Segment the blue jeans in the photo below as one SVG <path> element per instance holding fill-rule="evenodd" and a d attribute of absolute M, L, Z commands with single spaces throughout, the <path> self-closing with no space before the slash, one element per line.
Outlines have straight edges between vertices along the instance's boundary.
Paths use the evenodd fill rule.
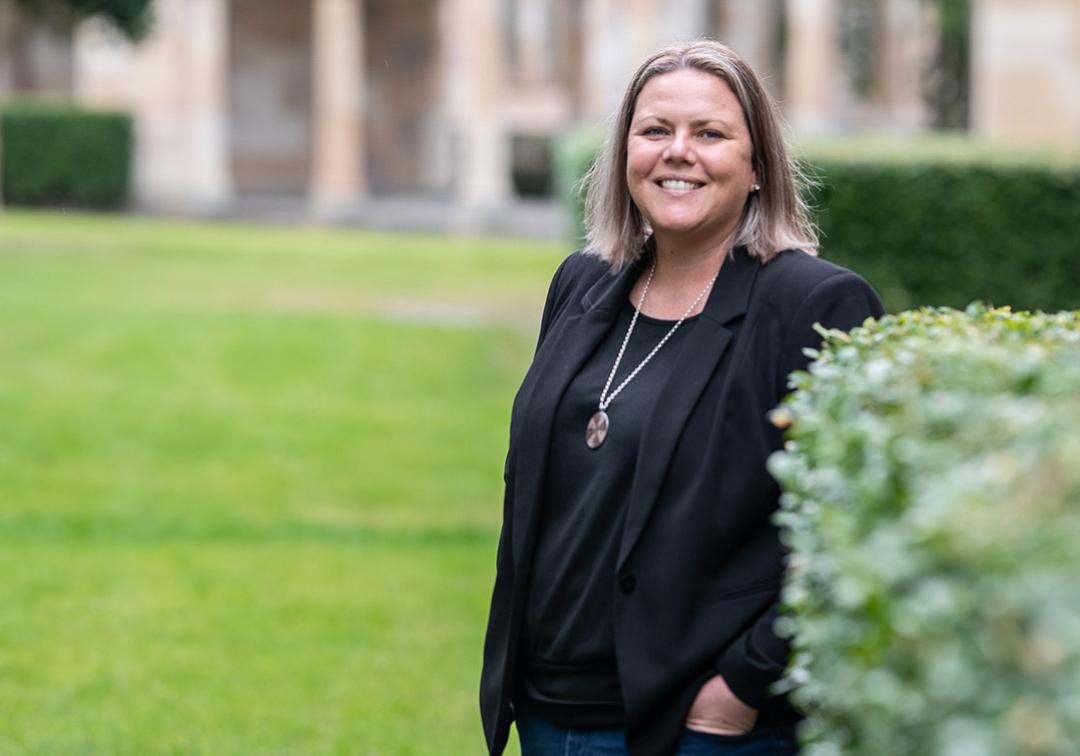
<path fill-rule="evenodd" d="M 527 715 L 517 721 L 522 756 L 629 756 L 622 730 L 563 730 L 534 715 Z M 685 729 L 677 747 L 675 756 L 790 756 L 798 754 L 799 750 L 792 727 L 756 727 L 746 734 L 735 736 L 723 736 L 707 734 Z"/>

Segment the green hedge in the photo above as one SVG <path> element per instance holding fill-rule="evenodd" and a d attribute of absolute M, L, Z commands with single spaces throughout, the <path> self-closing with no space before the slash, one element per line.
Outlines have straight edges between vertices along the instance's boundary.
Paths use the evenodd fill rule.
<path fill-rule="evenodd" d="M 569 233 L 572 246 L 576 248 L 582 246 L 585 236 L 583 221 L 584 213 L 584 194 L 581 180 L 588 169 L 603 140 L 603 131 L 598 129 L 576 129 L 565 132 L 556 139 L 553 146 L 554 166 L 553 176 L 556 194 L 566 210 L 570 226 Z"/>
<path fill-rule="evenodd" d="M 900 313 L 846 334 L 834 331 L 810 371 L 793 375 L 796 390 L 773 416 L 775 424 L 789 427 L 786 448 L 770 460 L 770 470 L 786 489 L 777 519 L 791 552 L 779 632 L 794 635 L 794 655 L 788 677 L 780 683 L 810 715 L 803 733 L 811 756 L 842 754 L 1072 754 L 1080 740 L 1080 396 L 1080 312 L 1037 316 L 971 305 L 965 313 L 944 308 Z"/>
<path fill-rule="evenodd" d="M 856 142 L 809 146 L 803 151 L 812 173 L 820 178 L 821 186 L 809 197 L 822 232 L 822 256 L 858 271 L 876 287 L 890 312 L 924 305 L 961 307 L 974 299 L 1024 309 L 1058 310 L 1080 308 L 1080 161 L 1049 154 L 1016 154 L 959 139 L 932 139 L 915 142 Z M 574 244 L 581 243 L 581 198 L 572 188 L 585 170 L 599 142 L 594 133 L 568 134 L 557 151 L 558 183 L 573 220 Z"/>
<path fill-rule="evenodd" d="M 115 208 L 124 204 L 128 195 L 133 146 L 133 130 L 130 116 L 122 113 L 91 111 L 65 106 L 19 104 L 5 106 L 0 112 L 0 184 L 4 204 L 36 206 L 69 206 L 93 208 Z"/>

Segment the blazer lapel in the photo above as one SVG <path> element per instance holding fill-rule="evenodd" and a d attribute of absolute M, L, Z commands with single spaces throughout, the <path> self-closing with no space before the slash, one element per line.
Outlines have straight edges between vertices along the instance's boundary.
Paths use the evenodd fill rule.
<path fill-rule="evenodd" d="M 724 263 L 702 313 L 686 338 L 658 400 L 645 424 L 638 455 L 640 462 L 635 474 L 618 560 L 620 569 L 636 544 L 659 494 L 673 452 L 685 424 L 730 343 L 732 332 L 725 326 L 745 313 L 759 263 L 738 247 Z"/>
<path fill-rule="evenodd" d="M 641 269 L 639 263 L 629 266 L 615 275 L 605 275 L 588 289 L 580 301 L 580 311 L 562 319 L 544 341 L 523 384 L 523 418 L 514 448 L 515 482 L 512 535 L 512 553 L 516 564 L 521 564 L 533 536 L 536 520 L 542 504 L 543 484 L 554 417 L 554 411 L 569 383 L 611 328 Z M 583 419 L 581 440 L 584 445 L 585 424 Z"/>

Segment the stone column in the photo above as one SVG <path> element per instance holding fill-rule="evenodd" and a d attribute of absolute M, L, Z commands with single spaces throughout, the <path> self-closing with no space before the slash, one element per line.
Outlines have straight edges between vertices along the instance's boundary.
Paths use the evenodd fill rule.
<path fill-rule="evenodd" d="M 155 6 L 155 23 L 149 38 L 134 46 L 103 20 L 94 18 L 79 24 L 73 38 L 73 91 L 76 101 L 88 106 L 127 109 L 133 114 L 135 131 L 134 192 L 138 204 L 171 211 L 210 213 L 225 210 L 234 198 L 230 162 L 228 90 L 228 17 L 226 0 L 158 0 Z"/>
<path fill-rule="evenodd" d="M 0 0 L 0 95 L 14 90 L 16 83 L 16 69 L 21 46 L 20 40 L 23 29 L 20 15 L 14 4 L 5 0 Z"/>
<path fill-rule="evenodd" d="M 551 0 L 517 0 L 517 12 L 514 32 L 518 54 L 517 67 L 518 80 L 526 84 L 546 83 L 550 78 L 552 68 L 550 59 L 551 51 Z"/>
<path fill-rule="evenodd" d="M 627 77 L 636 69 L 645 58 L 663 47 L 691 40 L 708 32 L 707 23 L 708 14 L 705 0 L 632 0 L 627 3 L 616 3 L 615 12 L 629 16 L 629 38 L 622 46 Z"/>
<path fill-rule="evenodd" d="M 354 206 L 366 190 L 363 166 L 363 24 L 361 0 L 313 0 L 314 34 L 313 160 L 310 194 L 313 209 L 317 215 L 338 215 Z"/>
<path fill-rule="evenodd" d="M 630 74 L 628 53 L 630 30 L 628 15 L 622 8 L 620 0 L 584 0 L 583 19 L 584 30 L 582 35 L 583 47 L 582 62 L 583 100 L 582 104 L 585 118 L 591 123 L 599 123 L 615 112 L 619 105 L 621 95 Z"/>
<path fill-rule="evenodd" d="M 138 98 L 140 88 L 138 55 L 139 49 L 125 38 L 105 20 L 99 17 L 92 17 L 80 23 L 75 30 L 73 37 L 73 92 L 75 100 L 81 104 L 93 107 L 128 109 L 133 108 Z"/>
<path fill-rule="evenodd" d="M 785 63 L 786 115 L 796 130 L 805 134 L 825 134 L 836 127 L 838 99 L 843 84 L 836 33 L 838 24 L 837 0 L 786 0 L 788 31 L 788 45 Z"/>
<path fill-rule="evenodd" d="M 775 87 L 778 81 L 777 58 L 777 21 L 778 5 L 770 0 L 730 0 L 723 5 L 723 20 L 717 32 L 720 40 L 746 58 L 768 87 Z M 774 89 L 771 93 L 779 95 Z"/>
<path fill-rule="evenodd" d="M 659 20 L 656 5 L 664 0 L 625 0 L 615 12 L 629 15 L 629 39 L 625 41 L 622 47 L 625 56 L 624 67 L 629 77 L 638 61 L 642 60 L 651 52 L 655 45 L 656 37 L 660 36 L 660 29 L 656 26 Z"/>
<path fill-rule="evenodd" d="M 232 191 L 229 155 L 228 106 L 228 10 L 226 0 L 185 0 L 188 26 L 184 30 L 189 41 L 187 68 L 175 74 L 193 83 L 187 91 L 190 109 L 191 149 L 190 184 L 195 201 L 204 205 L 225 204 L 232 198 Z"/>
<path fill-rule="evenodd" d="M 465 206 L 478 209 L 500 207 L 512 197 L 509 136 L 500 108 L 504 93 L 506 63 L 503 53 L 504 16 L 500 0 L 450 0 L 444 16 L 447 36 L 447 105 L 458 146 L 455 164 L 455 198 Z"/>
<path fill-rule="evenodd" d="M 1074 149 L 1080 142 L 1080 4 L 1073 0 L 976 0 L 972 7 L 971 126 L 977 135 L 994 139 L 1057 144 Z"/>
<path fill-rule="evenodd" d="M 135 48 L 134 59 L 129 72 L 131 105 L 135 115 L 136 144 L 135 165 L 135 193 L 141 203 L 172 210 L 217 213 L 231 202 L 233 193 L 229 160 L 228 106 L 227 88 L 228 74 L 228 20 L 226 0 L 158 0 L 155 6 L 156 23 L 152 36 Z M 95 92 L 93 99 L 103 101 L 106 95 L 86 77 L 94 74 L 87 69 L 75 76 L 79 92 Z M 80 42 L 80 58 L 85 52 Z"/>
<path fill-rule="evenodd" d="M 646 4 L 648 13 L 648 33 L 643 36 L 644 45 L 636 50 L 635 58 L 631 62 L 631 69 L 636 68 L 644 58 L 662 47 L 675 43 L 685 42 L 709 33 L 707 0 L 648 0 Z"/>
<path fill-rule="evenodd" d="M 925 128 L 929 119 L 922 90 L 922 80 L 928 60 L 929 41 L 926 35 L 926 26 L 923 22 L 923 0 L 883 0 L 880 57 L 879 101 L 882 108 L 883 126 L 890 131 L 915 132 Z"/>

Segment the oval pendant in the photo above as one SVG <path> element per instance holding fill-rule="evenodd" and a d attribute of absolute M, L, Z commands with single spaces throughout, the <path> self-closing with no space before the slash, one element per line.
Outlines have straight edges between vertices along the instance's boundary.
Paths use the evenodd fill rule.
<path fill-rule="evenodd" d="M 589 448 L 595 449 L 601 446 L 605 441 L 608 431 L 610 423 L 606 412 L 599 410 L 590 419 L 587 426 L 586 437 L 586 442 Z"/>

